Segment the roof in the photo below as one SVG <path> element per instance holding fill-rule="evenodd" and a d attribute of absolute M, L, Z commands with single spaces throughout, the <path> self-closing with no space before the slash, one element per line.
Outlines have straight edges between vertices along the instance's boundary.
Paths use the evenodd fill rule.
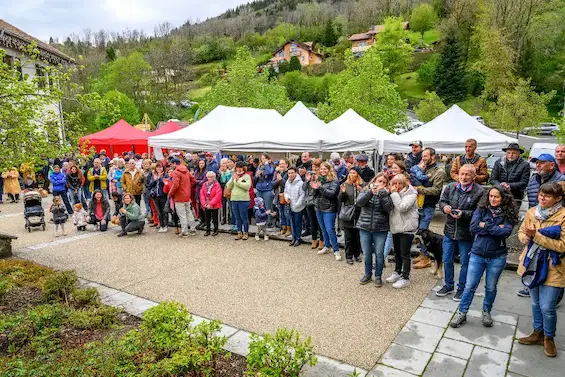
<path fill-rule="evenodd" d="M 350 41 L 354 41 L 374 38 L 375 35 L 383 31 L 384 29 L 384 25 L 372 25 L 370 29 L 367 32 L 363 33 L 354 34 L 348 38 Z M 409 22 L 402 22 L 404 29 L 409 29 L 410 27 Z"/>
<path fill-rule="evenodd" d="M 313 50 L 313 42 L 300 42 L 293 40 L 287 40 L 287 41 L 274 51 L 273 54 L 275 54 L 282 49 L 288 44 L 290 43 L 294 43 L 307 50 L 311 52 L 320 56 L 322 56 L 323 55 Z"/>
<path fill-rule="evenodd" d="M 56 60 L 62 60 L 68 63 L 73 61 L 73 58 L 61 52 L 52 46 L 41 41 L 2 19 L 0 19 L 0 44 L 4 44 L 8 47 L 13 47 L 19 50 L 20 44 L 14 41 L 10 40 L 9 36 L 14 37 L 27 44 L 31 43 L 32 41 L 36 42 L 39 49 L 42 50 L 42 57 L 47 60 L 54 63 L 60 63 Z M 50 55 L 52 54 L 60 59 L 54 59 Z"/>
<path fill-rule="evenodd" d="M 354 34 L 348 38 L 348 40 L 353 41 L 363 40 L 368 39 L 372 39 L 373 37 L 373 35 L 372 34 L 364 33 L 357 33 L 359 34 Z"/>

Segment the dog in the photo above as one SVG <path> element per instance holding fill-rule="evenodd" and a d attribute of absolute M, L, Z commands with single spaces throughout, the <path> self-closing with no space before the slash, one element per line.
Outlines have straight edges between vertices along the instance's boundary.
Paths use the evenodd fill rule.
<path fill-rule="evenodd" d="M 425 249 L 433 259 L 435 263 L 432 269 L 431 273 L 438 278 L 443 278 L 443 265 L 442 261 L 443 255 L 443 250 L 442 245 L 444 236 L 433 232 L 428 229 L 421 229 L 417 231 L 415 237 L 415 241 L 417 240 L 423 245 Z"/>

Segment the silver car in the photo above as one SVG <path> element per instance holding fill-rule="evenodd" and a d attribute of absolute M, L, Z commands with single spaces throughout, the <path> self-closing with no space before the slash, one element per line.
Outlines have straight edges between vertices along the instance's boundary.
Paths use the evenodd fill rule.
<path fill-rule="evenodd" d="M 541 124 L 535 127 L 529 127 L 525 128 L 522 132 L 524 135 L 532 134 L 536 134 L 552 136 L 556 136 L 559 130 L 559 126 L 557 124 L 551 123 L 541 123 Z"/>

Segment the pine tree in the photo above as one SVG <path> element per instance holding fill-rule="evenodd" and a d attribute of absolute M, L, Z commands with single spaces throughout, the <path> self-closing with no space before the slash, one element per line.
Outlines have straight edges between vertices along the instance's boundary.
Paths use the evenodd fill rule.
<path fill-rule="evenodd" d="M 289 73 L 291 71 L 300 71 L 302 68 L 302 66 L 297 56 L 292 56 L 290 60 L 290 63 L 288 69 Z"/>
<path fill-rule="evenodd" d="M 322 39 L 322 44 L 327 47 L 331 47 L 335 45 L 337 42 L 339 36 L 338 36 L 334 27 L 332 19 L 330 18 L 327 22 L 324 31 Z"/>
<path fill-rule="evenodd" d="M 435 92 L 448 104 L 452 104 L 464 100 L 467 95 L 466 71 L 463 63 L 463 54 L 459 43 L 458 34 L 455 29 L 451 29 L 447 34 L 444 41 L 445 44 L 442 51 L 434 80 Z"/>

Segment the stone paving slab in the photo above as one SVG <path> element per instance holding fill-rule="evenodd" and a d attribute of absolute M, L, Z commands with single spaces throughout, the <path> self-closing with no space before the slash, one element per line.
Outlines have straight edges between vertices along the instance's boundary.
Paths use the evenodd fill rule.
<path fill-rule="evenodd" d="M 464 377 L 505 377 L 509 354 L 477 346 L 474 349 L 468 364 Z"/>
<path fill-rule="evenodd" d="M 465 360 L 468 360 L 470 357 L 474 346 L 468 343 L 452 339 L 446 338 L 442 338 L 436 350 L 438 352 Z"/>
<path fill-rule="evenodd" d="M 416 375 L 396 369 L 380 364 L 378 364 L 366 377 L 415 377 Z"/>
<path fill-rule="evenodd" d="M 511 351 L 515 328 L 516 327 L 506 324 L 495 322 L 493 327 L 489 328 L 483 327 L 480 319 L 468 318 L 467 322 L 459 328 L 453 328 L 449 327 L 445 333 L 445 337 L 470 343 L 475 345 L 484 347 L 508 353 Z"/>
<path fill-rule="evenodd" d="M 226 344 L 225 349 L 230 352 L 238 354 L 246 357 L 249 353 L 249 349 L 250 339 L 251 333 L 243 330 L 239 330 L 229 338 Z"/>
<path fill-rule="evenodd" d="M 306 366 L 302 369 L 301 375 L 307 377 L 344 377 L 356 370 L 361 376 L 365 376 L 367 373 L 367 371 L 359 368 L 354 367 L 326 357 L 317 355 L 318 361 L 314 367 Z"/>
<path fill-rule="evenodd" d="M 418 375 L 422 374 L 432 355 L 431 353 L 392 343 L 381 358 L 380 363 L 401 370 Z"/>
<path fill-rule="evenodd" d="M 508 324 L 516 327 L 518 320 L 518 315 L 513 313 L 504 312 L 499 310 L 493 309 L 491 312 L 492 319 L 497 322 Z M 482 310 L 469 310 L 466 317 L 473 317 L 477 318 L 482 319 Z"/>
<path fill-rule="evenodd" d="M 433 309 L 425 307 L 419 307 L 416 311 L 411 318 L 411 320 L 427 324 L 445 328 L 447 327 L 452 317 L 452 313 L 441 310 Z"/>
<path fill-rule="evenodd" d="M 522 345 L 516 340 L 514 344 L 508 370 L 522 375 L 528 377 L 537 377 L 541 376 L 548 377 L 563 377 L 565 374 L 565 351 L 558 351 L 557 357 L 553 358 L 546 357 L 543 351 L 543 346 L 539 345 Z"/>
<path fill-rule="evenodd" d="M 459 377 L 463 376 L 467 362 L 461 359 L 439 353 L 435 353 L 427 366 L 423 377 Z"/>
<path fill-rule="evenodd" d="M 420 306 L 432 309 L 440 310 L 452 313 L 454 313 L 457 309 L 460 303 L 453 301 L 453 295 L 449 295 L 445 297 L 440 297 L 436 296 L 435 292 L 431 291 L 426 297 Z"/>
<path fill-rule="evenodd" d="M 565 316 L 558 313 L 558 317 L 556 331 L 556 335 L 554 340 L 558 349 L 565 352 Z M 531 334 L 533 330 L 533 321 L 531 316 L 520 316 L 519 318 L 518 325 L 515 338 L 525 337 Z"/>
<path fill-rule="evenodd" d="M 410 347 L 418 350 L 433 353 L 443 334 L 444 330 L 443 328 L 418 322 L 409 320 L 394 341 L 394 343 Z"/>

